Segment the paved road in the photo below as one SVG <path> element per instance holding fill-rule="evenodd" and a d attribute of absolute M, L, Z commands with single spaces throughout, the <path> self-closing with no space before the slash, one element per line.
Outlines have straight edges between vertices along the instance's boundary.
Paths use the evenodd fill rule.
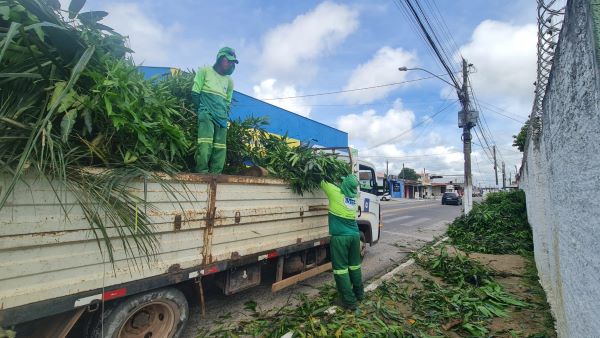
<path fill-rule="evenodd" d="M 390 270 L 394 267 L 411 252 L 444 233 L 448 223 L 460 214 L 462 207 L 452 206 L 442 206 L 439 200 L 402 200 L 382 202 L 382 215 L 384 226 L 382 230 L 380 243 L 369 248 L 363 263 L 363 279 L 367 280 L 380 275 Z M 245 318 L 244 310 L 244 303 L 250 300 L 256 301 L 261 309 L 279 308 L 287 303 L 294 303 L 294 295 L 301 293 L 312 295 L 318 293 L 318 288 L 324 284 L 332 281 L 332 275 L 327 272 L 298 284 L 283 290 L 275 294 L 271 293 L 269 282 L 263 281 L 263 285 L 229 296 L 225 296 L 215 289 L 207 290 L 206 299 L 207 314 L 205 319 L 200 319 L 200 312 L 198 304 L 190 304 L 190 320 L 182 338 L 194 338 L 199 329 L 218 325 L 219 316 L 230 315 L 232 320 L 239 320 Z"/>

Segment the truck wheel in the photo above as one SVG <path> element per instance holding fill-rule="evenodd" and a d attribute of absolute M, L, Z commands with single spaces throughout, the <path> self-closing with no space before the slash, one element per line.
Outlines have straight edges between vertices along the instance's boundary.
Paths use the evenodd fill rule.
<path fill-rule="evenodd" d="M 89 331 L 89 338 L 131 338 L 136 337 L 151 338 L 176 338 L 181 334 L 188 318 L 188 303 L 182 292 L 173 288 L 166 288 L 152 291 L 127 298 L 104 310 L 92 324 Z"/>
<path fill-rule="evenodd" d="M 361 231 L 360 234 L 360 254 L 361 258 L 364 258 L 366 254 L 367 246 L 365 233 Z"/>

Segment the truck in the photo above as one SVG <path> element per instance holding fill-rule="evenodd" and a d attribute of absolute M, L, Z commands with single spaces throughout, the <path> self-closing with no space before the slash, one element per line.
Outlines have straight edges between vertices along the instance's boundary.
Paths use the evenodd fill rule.
<path fill-rule="evenodd" d="M 167 191 L 161 183 L 141 177 L 127 187 L 130 191 L 155 207 L 145 212 L 150 218 L 160 249 L 151 257 L 126 255 L 113 227 L 106 230 L 114 243 L 112 262 L 103 251 L 74 196 L 67 191 L 55 191 L 51 184 L 33 175 L 26 175 L 13 191 L 0 213 L 0 327 L 16 329 L 20 337 L 66 337 L 75 326 L 86 337 L 177 337 L 182 331 L 189 316 L 189 303 L 200 301 L 204 312 L 204 295 L 203 282 L 215 282 L 227 296 L 261 284 L 262 272 L 273 271 L 271 288 L 273 292 L 330 269 L 328 223 L 328 201 L 322 191 L 296 195 L 283 180 L 266 177 L 258 177 L 183 173 L 171 178 L 170 185 L 178 194 Z M 361 238 L 361 253 L 379 241 L 382 224 L 376 182 L 359 192 L 358 224 Z M 348 150 L 345 155 L 354 173 L 369 172 L 375 177 L 374 165 L 357 160 L 355 152 Z M 11 177 L 0 177 L 0 182 L 4 187 Z M 263 269 L 267 264 L 273 269 Z"/>

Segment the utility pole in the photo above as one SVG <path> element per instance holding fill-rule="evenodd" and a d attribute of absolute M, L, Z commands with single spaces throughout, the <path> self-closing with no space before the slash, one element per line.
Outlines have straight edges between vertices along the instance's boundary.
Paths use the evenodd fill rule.
<path fill-rule="evenodd" d="M 399 67 L 398 71 L 419 70 L 424 71 L 453 87 L 456 91 L 463 110 L 458 112 L 458 127 L 463 129 L 462 137 L 464 157 L 464 182 L 463 211 L 465 215 L 470 212 L 472 208 L 472 186 L 471 163 L 471 134 L 470 129 L 476 125 L 478 118 L 478 112 L 470 108 L 470 101 L 468 91 L 468 68 L 473 65 L 468 64 L 466 60 L 462 59 L 462 64 L 463 82 L 461 87 L 451 70 L 445 63 L 423 24 L 420 20 L 419 16 L 410 2 L 407 3 L 416 19 L 419 23 L 422 29 L 429 40 L 446 70 L 451 78 L 452 83 L 431 72 L 422 68 L 417 68 Z"/>
<path fill-rule="evenodd" d="M 389 162 L 390 161 L 386 160 L 386 180 L 389 174 Z"/>
<path fill-rule="evenodd" d="M 502 162 L 502 187 L 505 188 L 506 188 L 505 175 L 505 164 L 506 163 Z"/>
<path fill-rule="evenodd" d="M 468 66 L 467 61 L 463 59 L 462 63 L 463 83 L 458 94 L 462 107 L 462 112 L 459 112 L 459 127 L 463 127 L 462 141 L 463 139 L 464 165 L 464 192 L 463 196 L 464 214 L 468 214 L 472 208 L 472 186 L 471 163 L 471 134 L 470 129 L 475 126 L 475 122 L 476 118 L 470 108 L 470 104 L 468 92 Z M 460 122 L 462 114 L 462 124 Z"/>
<path fill-rule="evenodd" d="M 498 186 L 498 177 L 497 168 L 496 151 L 496 147 L 497 146 L 493 145 L 493 150 L 494 166 L 495 176 L 496 186 Z"/>
<path fill-rule="evenodd" d="M 403 162 L 402 167 L 402 172 L 401 170 L 402 175 L 402 179 L 406 178 L 405 177 L 405 173 L 404 168 L 405 170 L 404 164 Z"/>

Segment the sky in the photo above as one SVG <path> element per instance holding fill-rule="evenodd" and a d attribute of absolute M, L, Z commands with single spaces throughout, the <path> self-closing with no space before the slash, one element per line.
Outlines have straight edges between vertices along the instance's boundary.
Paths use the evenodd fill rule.
<path fill-rule="evenodd" d="M 394 0 L 308 1 L 265 1 L 233 0 L 225 2 L 181 0 L 164 1 L 154 0 L 107 1 L 89 0 L 83 10 L 104 10 L 110 13 L 102 22 L 128 37 L 134 60 L 138 65 L 178 67 L 185 70 L 213 64 L 217 50 L 224 45 L 235 48 L 240 62 L 233 75 L 236 90 L 347 132 L 350 145 L 358 149 L 360 157 L 374 163 L 378 171 L 396 175 L 403 166 L 438 175 L 462 175 L 464 166 L 461 136 L 462 130 L 457 127 L 457 114 L 460 109 L 455 89 L 435 78 L 364 90 L 353 90 L 428 77 L 428 73 L 418 70 L 399 72 L 398 67 L 419 67 L 440 75 L 445 72 L 413 25 Z M 497 0 L 419 0 L 435 21 L 441 44 L 453 60 L 452 69 L 459 70 L 461 56 L 473 65 L 469 77 L 479 106 L 480 126 L 473 135 L 472 169 L 474 184 L 481 186 L 495 186 L 492 156 L 488 146 L 496 145 L 498 163 L 505 162 L 507 179 L 521 163 L 521 155 L 511 143 L 531 111 L 536 70 L 536 4 L 530 0 L 501 1 Z M 347 90 L 337 94 L 297 97 Z M 67 8 L 69 0 L 62 0 L 63 8 Z"/>

